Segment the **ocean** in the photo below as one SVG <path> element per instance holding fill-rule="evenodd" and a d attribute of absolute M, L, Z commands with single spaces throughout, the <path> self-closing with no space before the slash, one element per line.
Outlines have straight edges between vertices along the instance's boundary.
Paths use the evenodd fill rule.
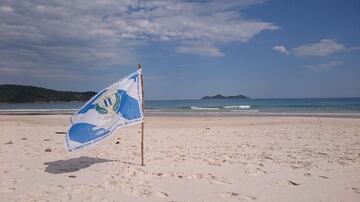
<path fill-rule="evenodd" d="M 324 115 L 328 114 L 333 115 L 343 115 L 360 116 L 360 98 L 305 98 L 303 99 L 220 99 L 198 100 L 151 100 L 145 101 L 145 114 L 161 114 L 165 113 L 180 114 L 232 114 L 230 115 L 257 114 L 303 114 L 308 115 L 317 114 Z M 65 113 L 72 113 L 79 109 L 84 103 L 82 102 L 74 102 L 70 103 L 39 103 L 17 104 L 0 104 L 0 113 L 20 113 L 25 112 L 44 113 L 48 112 Z"/>

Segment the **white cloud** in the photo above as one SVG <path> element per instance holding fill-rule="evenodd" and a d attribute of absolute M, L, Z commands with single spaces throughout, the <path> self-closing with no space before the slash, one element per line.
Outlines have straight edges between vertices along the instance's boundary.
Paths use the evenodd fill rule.
<path fill-rule="evenodd" d="M 280 45 L 276 45 L 278 46 L 274 46 L 272 49 L 281 53 L 288 55 L 289 53 L 289 51 L 285 48 L 287 47 Z"/>
<path fill-rule="evenodd" d="M 2 5 L 0 6 L 0 10 L 1 12 L 5 12 L 9 13 L 14 11 L 14 9 L 10 6 L 6 5 Z"/>
<path fill-rule="evenodd" d="M 320 64 L 308 65 L 304 65 L 304 67 L 313 71 L 319 72 L 322 71 L 332 69 L 342 64 L 344 62 L 340 61 L 331 61 L 329 62 Z"/>
<path fill-rule="evenodd" d="M 26 69 L 31 68 L 52 71 L 56 68 L 72 71 L 72 67 L 83 68 L 107 68 L 115 65 L 134 64 L 137 57 L 137 50 L 148 41 L 163 43 L 171 42 L 175 46 L 175 52 L 215 57 L 225 55 L 218 46 L 229 43 L 242 43 L 250 40 L 256 35 L 267 30 L 277 30 L 277 26 L 270 22 L 244 18 L 241 12 L 251 6 L 261 4 L 263 0 L 243 0 L 227 2 L 219 1 L 176 1 L 158 0 L 154 1 L 136 0 L 95 0 L 90 2 L 84 0 L 62 1 L 37 1 L 3 0 L 0 5 L 0 66 L 4 68 Z M 201 48 L 193 44 L 207 44 Z"/>
<path fill-rule="evenodd" d="M 205 56 L 210 56 L 215 57 L 224 56 L 224 54 L 216 47 L 209 44 L 205 44 L 197 43 L 195 44 L 190 45 L 186 46 L 180 46 L 176 48 L 176 51 L 180 53 L 189 54 L 193 54 Z"/>
<path fill-rule="evenodd" d="M 339 43 L 332 39 L 323 39 L 318 42 L 315 43 L 302 45 L 296 48 L 292 49 L 292 52 L 297 56 L 302 56 L 300 57 L 309 56 L 326 56 L 331 54 L 337 52 L 345 50 L 345 48 L 343 44 Z"/>
<path fill-rule="evenodd" d="M 273 47 L 272 49 L 281 53 L 283 53 L 287 55 L 292 54 L 299 57 L 314 56 L 321 56 L 321 57 L 330 55 L 331 54 L 338 52 L 346 52 L 360 50 L 359 46 L 351 47 L 346 47 L 342 44 L 333 39 L 330 39 L 326 38 L 314 43 L 301 45 L 297 47 L 290 50 L 286 50 L 285 46 L 279 45 Z M 301 66 L 304 67 L 310 70 L 318 72 L 331 69 L 336 67 L 342 64 L 344 62 L 340 61 L 330 61 L 326 63 L 317 64 L 303 65 Z"/>

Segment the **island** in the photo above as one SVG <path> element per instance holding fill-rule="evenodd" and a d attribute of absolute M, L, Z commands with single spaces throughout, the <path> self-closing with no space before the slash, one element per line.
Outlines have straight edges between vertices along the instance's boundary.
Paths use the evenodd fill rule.
<path fill-rule="evenodd" d="M 88 100 L 97 93 L 92 91 L 84 92 L 60 91 L 33 86 L 19 85 L 3 84 L 5 85 L 0 85 L 0 103 L 24 103 L 47 102 L 67 102 L 84 101 Z"/>
<path fill-rule="evenodd" d="M 220 94 L 218 94 L 214 96 L 207 96 L 200 98 L 203 99 L 248 99 L 251 98 L 243 95 L 229 96 L 224 96 Z"/>

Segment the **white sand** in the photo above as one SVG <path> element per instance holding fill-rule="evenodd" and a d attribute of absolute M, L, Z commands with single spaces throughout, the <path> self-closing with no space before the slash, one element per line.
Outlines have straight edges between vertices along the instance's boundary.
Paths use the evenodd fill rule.
<path fill-rule="evenodd" d="M 64 135 L 54 133 L 67 130 L 69 116 L 62 115 L 24 116 L 2 115 L 0 119 L 0 201 L 185 201 L 360 201 L 360 119 L 331 118 L 257 117 L 226 118 L 222 117 L 201 118 L 167 117 L 147 117 L 145 125 L 145 158 L 146 166 L 140 166 L 140 125 L 119 130 L 109 138 L 89 149 L 70 154 L 66 153 L 64 147 Z"/>

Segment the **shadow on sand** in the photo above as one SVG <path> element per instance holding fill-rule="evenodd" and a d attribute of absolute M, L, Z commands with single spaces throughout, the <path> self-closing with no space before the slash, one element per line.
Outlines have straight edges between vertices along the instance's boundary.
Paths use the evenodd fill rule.
<path fill-rule="evenodd" d="M 46 172 L 54 174 L 68 173 L 78 171 L 78 170 L 86 168 L 92 165 L 97 163 L 112 162 L 113 160 L 104 159 L 91 157 L 79 157 L 81 158 L 76 158 L 65 160 L 61 160 L 50 162 L 46 162 L 43 164 L 48 166 L 47 167 L 44 172 Z"/>

